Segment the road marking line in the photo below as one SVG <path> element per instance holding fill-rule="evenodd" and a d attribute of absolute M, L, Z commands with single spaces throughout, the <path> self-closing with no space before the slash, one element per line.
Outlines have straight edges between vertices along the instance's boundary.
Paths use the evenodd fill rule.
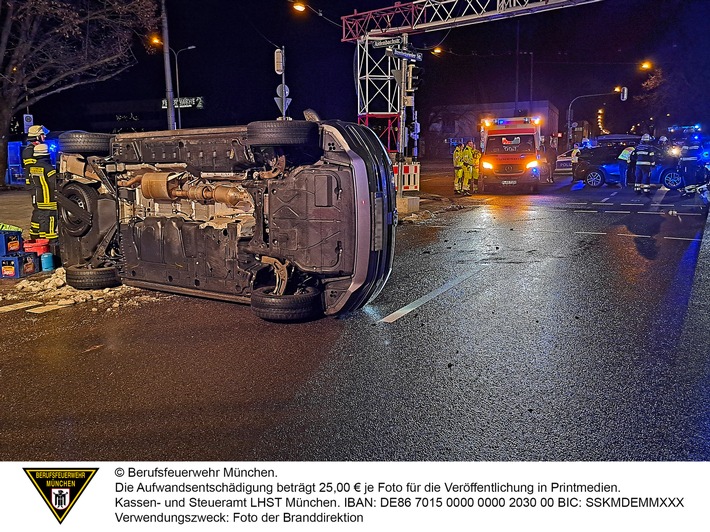
<path fill-rule="evenodd" d="M 621 203 L 620 206 L 643 206 L 643 204 L 639 203 Z"/>
<path fill-rule="evenodd" d="M 646 235 L 632 234 L 626 233 L 624 234 L 617 234 L 617 236 L 633 237 L 638 238 L 652 238 L 652 236 Z"/>
<path fill-rule="evenodd" d="M 696 242 L 700 242 L 703 240 L 701 239 L 693 238 L 673 237 L 667 236 L 662 238 L 665 238 L 663 239 L 678 240 L 689 241 Z"/>
<path fill-rule="evenodd" d="M 659 211 L 658 211 L 639 211 L 638 214 L 649 214 L 662 215 L 666 213 Z"/>
<path fill-rule="evenodd" d="M 587 202 L 572 203 L 568 202 L 568 203 L 565 204 L 567 205 L 587 205 Z"/>
<path fill-rule="evenodd" d="M 26 308 L 43 305 L 43 302 L 31 301 L 22 302 L 4 306 L 0 307 L 0 313 L 4 313 L 16 310 L 26 309 Z"/>
<path fill-rule="evenodd" d="M 31 313 L 40 314 L 56 310 L 63 308 L 67 308 L 67 305 L 62 305 L 50 304 L 44 306 L 32 308 L 25 311 Z"/>
<path fill-rule="evenodd" d="M 695 213 L 681 212 L 677 212 L 677 215 L 694 216 L 701 216 L 704 214 L 700 213 Z"/>
<path fill-rule="evenodd" d="M 606 206 L 609 204 L 604 202 L 610 198 L 606 198 L 601 202 L 595 202 L 591 204 L 593 205 L 597 205 Z"/>
<path fill-rule="evenodd" d="M 574 234 L 578 234 L 597 235 L 605 235 L 608 233 L 602 232 L 597 232 L 579 231 L 575 231 Z"/>
<path fill-rule="evenodd" d="M 440 295 L 467 280 L 488 266 L 484 265 L 479 268 L 467 274 L 454 279 L 445 284 L 439 288 L 431 292 L 383 318 L 378 322 L 392 323 Z"/>
<path fill-rule="evenodd" d="M 597 213 L 600 211 L 596 210 L 575 210 L 572 212 L 579 213 Z"/>
<path fill-rule="evenodd" d="M 632 212 L 630 211 L 612 210 L 606 210 L 605 213 L 612 213 L 625 214 L 629 214 Z"/>
<path fill-rule="evenodd" d="M 652 202 L 651 206 L 654 207 L 673 207 L 676 205 L 672 204 L 653 204 Z"/>

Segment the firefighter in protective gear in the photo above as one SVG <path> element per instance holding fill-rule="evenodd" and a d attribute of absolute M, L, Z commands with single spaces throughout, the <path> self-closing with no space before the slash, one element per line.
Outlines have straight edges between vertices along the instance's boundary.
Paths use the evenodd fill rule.
<path fill-rule="evenodd" d="M 469 195 L 472 190 L 475 194 L 478 190 L 479 168 L 481 156 L 481 152 L 477 150 L 473 141 L 474 140 L 469 140 L 463 151 L 464 174 L 462 190 L 464 195 Z"/>
<path fill-rule="evenodd" d="M 650 193 L 651 189 L 650 182 L 650 176 L 653 168 L 656 162 L 657 150 L 654 146 L 650 145 L 651 138 L 649 134 L 644 134 L 641 139 L 641 143 L 637 145 L 632 154 L 630 160 L 635 166 L 635 181 L 634 190 L 638 195 L 642 192 L 646 193 Z"/>
<path fill-rule="evenodd" d="M 695 135 L 685 141 L 681 149 L 678 167 L 680 173 L 686 186 L 695 185 L 699 185 L 704 183 L 704 165 L 701 159 L 703 148 L 699 138 Z"/>
<path fill-rule="evenodd" d="M 34 150 L 35 146 L 44 142 L 49 131 L 43 125 L 33 125 L 28 129 L 27 136 L 28 144 L 22 149 L 22 158 L 23 174 L 25 177 L 25 188 L 30 190 L 31 184 L 28 175 L 28 170 L 29 166 L 35 163 Z"/>
<path fill-rule="evenodd" d="M 33 157 L 35 162 L 28 166 L 28 175 L 32 192 L 32 198 L 33 210 L 29 234 L 32 239 L 42 238 L 49 239 L 51 243 L 57 239 L 57 205 L 55 197 L 56 185 L 56 171 L 50 160 L 48 146 L 42 142 L 34 147 Z"/>
<path fill-rule="evenodd" d="M 461 194 L 463 190 L 464 166 L 463 153 L 464 151 L 463 144 L 459 143 L 456 147 L 453 153 L 454 179 L 454 192 L 457 194 Z"/>

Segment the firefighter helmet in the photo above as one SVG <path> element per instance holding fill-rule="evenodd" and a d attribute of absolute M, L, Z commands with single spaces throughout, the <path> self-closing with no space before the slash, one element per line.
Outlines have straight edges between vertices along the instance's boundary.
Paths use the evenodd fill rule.
<path fill-rule="evenodd" d="M 27 134 L 28 138 L 38 138 L 42 135 L 47 135 L 50 131 L 42 125 L 32 125 L 28 130 Z"/>
<path fill-rule="evenodd" d="M 652 137 L 648 134 L 644 134 L 641 138 L 641 142 L 650 142 L 651 138 Z"/>
<path fill-rule="evenodd" d="M 47 144 L 42 143 L 34 146 L 33 154 L 37 157 L 48 156 L 49 154 L 49 149 L 47 145 Z"/>

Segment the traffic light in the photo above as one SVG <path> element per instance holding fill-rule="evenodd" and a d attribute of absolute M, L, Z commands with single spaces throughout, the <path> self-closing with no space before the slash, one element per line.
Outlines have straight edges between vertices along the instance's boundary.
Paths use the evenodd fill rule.
<path fill-rule="evenodd" d="M 416 64 L 412 63 L 408 65 L 407 88 L 406 87 L 407 92 L 413 92 L 418 89 L 421 83 L 421 78 L 424 71 L 423 68 L 419 67 Z"/>
<path fill-rule="evenodd" d="M 628 88 L 626 87 L 621 87 L 620 94 L 620 100 L 622 101 L 626 101 L 628 97 Z"/>

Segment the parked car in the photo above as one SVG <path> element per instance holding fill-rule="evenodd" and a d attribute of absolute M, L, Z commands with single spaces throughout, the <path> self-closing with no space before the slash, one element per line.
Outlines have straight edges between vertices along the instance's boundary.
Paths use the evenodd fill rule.
<path fill-rule="evenodd" d="M 606 144 L 584 149 L 580 153 L 578 165 L 574 178 L 583 180 L 589 187 L 600 187 L 605 184 L 610 185 L 617 185 L 623 182 L 619 169 L 618 155 L 629 144 L 621 143 Z M 657 163 L 651 174 L 651 184 L 662 186 L 672 190 L 680 188 L 684 183 L 678 170 L 678 159 L 667 151 L 662 157 L 658 158 Z M 633 178 L 629 177 L 628 183 L 633 183 Z"/>
<path fill-rule="evenodd" d="M 554 172 L 554 176 L 572 176 L 572 164 L 571 155 L 573 150 L 569 150 L 559 155 L 556 161 Z"/>
<path fill-rule="evenodd" d="M 61 154 L 57 195 L 62 262 L 66 269 L 67 284 L 82 289 L 96 289 L 121 284 L 250 304 L 256 316 L 273 321 L 292 321 L 345 313 L 362 307 L 381 291 L 391 272 L 397 216 L 390 158 L 376 135 L 367 126 L 337 121 L 262 121 L 243 126 L 141 133 L 124 133 L 113 136 L 85 133 L 60 139 Z"/>

